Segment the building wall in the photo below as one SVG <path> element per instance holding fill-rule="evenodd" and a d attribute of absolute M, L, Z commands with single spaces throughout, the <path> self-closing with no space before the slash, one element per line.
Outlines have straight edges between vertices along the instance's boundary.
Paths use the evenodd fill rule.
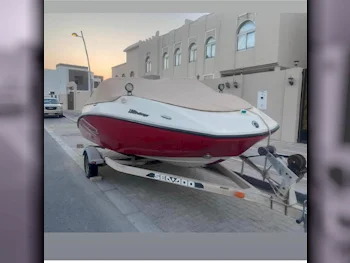
<path fill-rule="evenodd" d="M 81 111 L 83 107 L 87 101 L 90 97 L 90 92 L 88 91 L 80 91 L 76 90 L 75 92 L 74 103 L 74 110 L 77 111 Z M 68 103 L 67 94 L 60 94 L 58 95 L 58 99 L 62 104 L 63 110 L 67 110 L 68 108 Z"/>
<path fill-rule="evenodd" d="M 140 61 L 139 48 L 134 48 L 127 52 L 126 51 L 126 56 L 128 63 L 126 63 L 116 66 L 112 68 L 112 77 L 115 77 L 117 74 L 120 78 L 124 73 L 126 77 L 130 77 L 131 72 L 134 72 L 134 77 L 139 77 L 140 67 L 144 67 L 144 64 L 140 63 Z"/>
<path fill-rule="evenodd" d="M 285 87 L 284 83 L 286 72 L 284 71 L 275 71 L 273 72 L 267 72 L 254 74 L 250 74 L 243 77 L 243 83 L 242 98 L 250 103 L 255 106 L 257 106 L 258 94 L 259 91 L 267 91 L 267 109 L 263 111 L 281 125 L 283 125 L 282 121 L 283 117 L 283 107 Z M 281 139 L 281 128 L 274 134 L 274 139 Z"/>
<path fill-rule="evenodd" d="M 159 48 L 159 43 L 160 37 L 153 36 L 153 37 L 141 43 L 138 49 L 138 53 L 139 57 L 138 62 L 138 68 L 139 74 L 140 76 L 144 76 L 159 75 L 159 56 L 158 52 Z M 147 73 L 146 72 L 146 60 L 147 56 L 151 58 L 151 72 Z"/>
<path fill-rule="evenodd" d="M 69 69 L 68 71 L 69 75 L 69 82 L 71 81 L 75 81 L 77 84 L 77 89 L 80 90 L 89 90 L 88 85 L 88 72 L 86 71 Z M 90 85 L 93 85 L 93 83 L 90 83 Z M 91 81 L 94 79 L 92 78 L 93 79 L 89 81 Z"/>
<path fill-rule="evenodd" d="M 167 78 L 171 77 L 174 73 L 174 55 L 173 57 L 174 49 L 174 42 L 175 31 L 172 31 L 167 34 L 163 35 L 161 38 L 160 63 L 159 61 L 160 69 L 160 76 L 163 78 Z M 166 52 L 169 56 L 169 67 L 168 69 L 164 69 L 164 55 Z M 181 45 L 177 47 L 182 49 Z"/>
<path fill-rule="evenodd" d="M 280 17 L 280 14 L 271 12 L 272 13 L 260 14 L 256 14 L 254 19 L 256 24 L 256 40 L 254 48 L 241 51 L 236 51 L 235 64 L 235 68 L 241 68 L 250 67 L 268 64 L 276 63 L 278 58 L 279 30 L 280 25 L 279 21 Z M 238 28 L 238 25 L 235 27 Z"/>
<path fill-rule="evenodd" d="M 125 71 L 126 76 L 129 77 L 130 77 L 130 73 L 133 71 L 134 72 L 134 76 L 137 77 L 139 76 L 139 67 L 138 62 L 139 54 L 139 50 L 140 49 L 136 48 L 127 53 L 127 61 L 128 61 L 126 70 Z"/>
<path fill-rule="evenodd" d="M 112 68 L 112 77 L 117 77 L 115 76 L 121 77 L 123 73 L 127 72 L 127 64 L 125 64 L 127 63 L 116 66 Z"/>
<path fill-rule="evenodd" d="M 75 110 L 77 111 L 81 111 L 83 107 L 90 97 L 90 92 L 88 91 L 77 91 L 75 101 Z"/>
<path fill-rule="evenodd" d="M 278 62 L 280 66 L 289 68 L 294 66 L 293 61 L 298 60 L 299 62 L 299 66 L 303 68 L 307 68 L 307 14 L 281 14 L 279 46 L 278 53 Z"/>
<path fill-rule="evenodd" d="M 59 94 L 58 97 L 59 102 L 63 104 L 62 105 L 63 110 L 67 110 L 68 109 L 67 94 Z"/>
<path fill-rule="evenodd" d="M 100 76 L 95 75 L 94 78 L 94 89 L 96 89 L 100 84 L 103 80 L 103 78 L 104 77 Z"/>
<path fill-rule="evenodd" d="M 67 83 L 74 80 L 75 75 L 83 76 L 85 78 L 84 85 L 87 85 L 87 69 L 83 69 L 83 67 L 76 67 L 63 64 L 63 65 L 58 64 L 55 70 L 48 69 L 44 69 L 44 93 L 46 94 L 51 91 L 55 91 L 56 94 L 66 94 L 66 87 Z M 91 86 L 93 87 L 94 72 L 91 72 Z"/>
<path fill-rule="evenodd" d="M 278 54 L 281 22 L 280 24 L 280 18 L 281 14 L 277 13 L 273 13 L 263 14 L 265 13 L 241 15 L 233 12 L 233 13 L 218 14 L 220 24 L 217 28 L 218 35 L 217 52 L 218 59 L 216 64 L 218 72 L 222 71 L 261 66 L 276 63 L 278 62 Z M 255 41 L 255 47 L 250 49 L 237 51 L 237 34 L 240 26 L 249 19 L 254 22 L 256 26 Z M 306 43 L 306 38 L 301 41 Z M 307 26 L 306 21 L 303 27 Z"/>
<path fill-rule="evenodd" d="M 59 76 L 56 70 L 46 69 L 44 71 L 44 95 L 48 95 L 51 91 L 55 92 L 55 94 L 59 94 L 60 92 L 59 80 Z"/>
<path fill-rule="evenodd" d="M 59 88 L 60 94 L 65 93 L 66 93 L 66 84 L 70 81 L 69 78 L 69 70 L 73 68 L 58 66 L 56 69 L 58 75 L 59 81 Z"/>
<path fill-rule="evenodd" d="M 56 67 L 57 74 L 58 76 L 59 90 L 60 94 L 66 93 L 66 83 L 70 82 L 69 81 L 69 75 L 68 68 L 64 67 Z"/>
<path fill-rule="evenodd" d="M 267 91 L 267 109 L 262 111 L 264 112 L 280 124 L 280 128 L 272 137 L 272 139 L 281 140 L 287 142 L 296 142 L 298 137 L 299 121 L 299 117 L 301 98 L 302 76 L 302 69 L 301 67 L 284 70 L 280 70 L 276 69 L 275 71 L 228 77 L 209 80 L 202 80 L 203 83 L 218 91 L 217 87 L 221 83 L 230 82 L 230 88 L 224 90 L 224 93 L 232 94 L 241 97 L 257 108 L 258 96 L 258 91 Z M 294 85 L 292 87 L 288 82 L 288 77 L 293 77 L 295 81 Z M 233 88 L 233 81 L 238 82 L 238 88 Z"/>
<path fill-rule="evenodd" d="M 205 45 L 206 39 L 210 36 L 217 37 L 217 28 L 220 22 L 216 15 L 202 16 L 199 20 L 193 21 L 186 21 L 185 25 L 162 36 L 161 37 L 161 46 L 160 55 L 161 59 L 160 76 L 167 78 L 175 77 L 176 78 L 193 78 L 200 74 L 200 76 L 213 74 L 217 77 L 219 76 L 219 72 L 214 70 L 217 68 L 218 61 L 217 56 L 215 58 L 205 59 Z M 189 63 L 189 46 L 194 43 L 197 45 L 197 61 Z M 181 63 L 179 66 L 175 66 L 175 52 L 178 47 L 181 51 Z M 166 51 L 169 55 L 169 68 L 164 70 L 163 56 Z"/>
<path fill-rule="evenodd" d="M 307 48 L 307 14 L 281 14 L 277 13 L 261 14 L 250 13 L 243 15 L 233 12 L 227 13 L 221 13 L 205 15 L 194 21 L 186 20 L 183 26 L 161 36 L 156 35 L 145 41 L 140 41 L 139 46 L 127 52 L 127 63 L 112 69 L 112 75 L 125 73 L 127 77 L 131 71 L 138 72 L 135 76 L 158 75 L 163 78 L 178 77 L 195 77 L 199 75 L 202 79 L 210 77 L 216 78 L 221 76 L 220 71 L 240 69 L 279 63 L 283 67 L 293 67 L 293 60 L 300 60 L 300 67 L 306 67 Z M 249 19 L 256 24 L 255 47 L 247 50 L 237 51 L 237 33 L 240 25 Z M 207 39 L 212 36 L 216 39 L 216 54 L 214 58 L 205 59 L 205 44 Z M 189 64 L 189 47 L 192 42 L 197 44 L 197 61 Z M 152 73 L 145 74 L 145 60 L 148 54 L 152 58 Z M 181 48 L 181 66 L 174 66 L 174 53 L 177 48 Z M 169 55 L 169 68 L 164 70 L 163 56 L 166 51 Z"/>

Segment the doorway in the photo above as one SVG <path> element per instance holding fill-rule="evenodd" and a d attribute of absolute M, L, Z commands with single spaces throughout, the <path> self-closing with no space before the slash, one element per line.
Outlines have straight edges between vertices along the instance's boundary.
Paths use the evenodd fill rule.
<path fill-rule="evenodd" d="M 74 92 L 69 92 L 67 95 L 67 106 L 68 110 L 74 110 Z"/>

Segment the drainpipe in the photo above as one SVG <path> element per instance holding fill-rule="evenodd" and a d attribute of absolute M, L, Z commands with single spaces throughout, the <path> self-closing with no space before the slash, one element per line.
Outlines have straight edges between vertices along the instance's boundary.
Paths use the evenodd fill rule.
<path fill-rule="evenodd" d="M 76 103 L 77 89 L 77 84 L 75 84 L 74 87 L 74 105 L 73 109 L 75 112 L 76 108 Z"/>
<path fill-rule="evenodd" d="M 240 73 L 241 79 L 241 85 L 242 87 L 241 98 L 244 98 L 244 88 L 245 90 L 244 85 L 244 80 L 243 69 L 241 69 L 241 75 Z"/>

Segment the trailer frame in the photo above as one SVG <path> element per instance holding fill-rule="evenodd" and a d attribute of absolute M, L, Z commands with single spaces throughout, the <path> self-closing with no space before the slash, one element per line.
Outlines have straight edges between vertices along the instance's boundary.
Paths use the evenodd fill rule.
<path fill-rule="evenodd" d="M 177 185 L 190 188 L 196 190 L 208 192 L 226 196 L 234 197 L 257 203 L 296 219 L 296 223 L 304 223 L 304 229 L 307 233 L 307 222 L 306 218 L 307 214 L 306 203 L 300 205 L 297 201 L 293 185 L 300 181 L 303 175 L 297 174 L 291 170 L 287 163 L 282 160 L 285 156 L 277 154 L 274 147 L 259 147 L 259 156 L 264 155 L 266 159 L 265 165 L 269 160 L 271 167 L 262 169 L 255 165 L 251 159 L 257 156 L 247 156 L 241 155 L 242 164 L 241 175 L 243 175 L 244 165 L 247 164 L 262 175 L 263 180 L 267 180 L 274 191 L 273 195 L 263 192 L 242 178 L 240 174 L 229 169 L 223 164 L 217 163 L 201 168 L 211 170 L 217 172 L 229 179 L 237 185 L 237 187 L 214 183 L 183 176 L 151 170 L 146 167 L 149 164 L 161 163 L 160 161 L 134 156 L 130 156 L 117 153 L 107 150 L 108 152 L 118 154 L 113 156 L 107 154 L 103 154 L 100 149 L 106 151 L 103 147 L 95 146 L 88 146 L 83 150 L 85 174 L 87 178 L 91 178 L 99 176 L 98 167 L 107 165 L 117 171 L 125 174 Z M 278 184 L 271 179 L 269 175 L 269 171 L 272 166 L 282 178 L 282 183 Z"/>

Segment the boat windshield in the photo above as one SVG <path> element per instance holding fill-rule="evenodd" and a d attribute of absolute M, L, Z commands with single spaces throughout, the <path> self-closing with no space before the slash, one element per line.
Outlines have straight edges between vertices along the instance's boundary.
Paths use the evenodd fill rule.
<path fill-rule="evenodd" d="M 44 104 L 59 104 L 58 100 L 54 98 L 47 98 L 49 99 L 44 99 Z"/>

